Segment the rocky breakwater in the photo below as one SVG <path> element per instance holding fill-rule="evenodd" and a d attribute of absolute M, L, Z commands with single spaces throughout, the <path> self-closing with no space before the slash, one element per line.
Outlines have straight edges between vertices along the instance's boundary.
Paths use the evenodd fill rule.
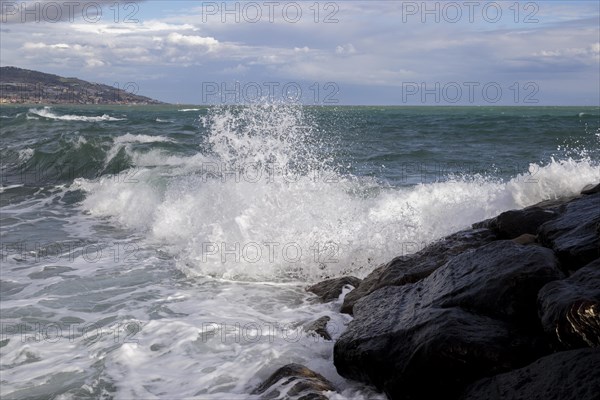
<path fill-rule="evenodd" d="M 341 376 L 374 385 L 392 399 L 497 399 L 596 399 L 600 390 L 600 185 L 585 188 L 581 195 L 568 199 L 548 201 L 526 209 L 510 211 L 443 239 L 412 255 L 399 257 L 375 270 L 346 295 L 341 311 L 353 314 L 353 319 L 334 346 L 334 363 Z"/>

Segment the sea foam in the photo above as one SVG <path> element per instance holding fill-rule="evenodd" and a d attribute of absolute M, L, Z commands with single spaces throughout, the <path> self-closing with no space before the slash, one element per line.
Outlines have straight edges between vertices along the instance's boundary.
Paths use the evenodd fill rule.
<path fill-rule="evenodd" d="M 36 115 L 41 117 L 50 119 L 54 120 L 71 121 L 94 122 L 117 121 L 122 121 L 127 119 L 125 118 L 120 118 L 112 117 L 108 114 L 104 114 L 101 116 L 92 116 L 72 115 L 68 114 L 64 115 L 59 115 L 52 111 L 51 107 L 45 107 L 41 109 L 34 109 L 36 108 L 29 109 L 28 113 Z"/>
<path fill-rule="evenodd" d="M 136 183 L 123 182 L 107 177 L 92 181 L 80 179 L 74 183 L 89 193 L 82 204 L 92 215 L 112 217 L 125 226 L 139 231 L 178 260 L 178 265 L 186 274 L 243 280 L 314 280 L 346 274 L 364 276 L 379 264 L 399 255 L 414 252 L 437 239 L 506 210 L 525 207 L 547 199 L 577 194 L 586 183 L 600 181 L 600 166 L 588 158 L 553 159 L 544 164 L 531 164 L 528 171 L 504 181 L 494 177 L 475 175 L 452 177 L 440 182 L 424 183 L 408 187 L 390 187 L 372 179 L 340 172 L 325 150 L 333 145 L 315 133 L 316 128 L 300 106 L 254 105 L 242 108 L 216 108 L 202 120 L 210 134 L 196 156 L 184 157 L 169 156 L 157 151 L 131 156 L 140 163 L 136 168 Z M 116 144 L 133 140 L 126 135 L 115 139 Z"/>

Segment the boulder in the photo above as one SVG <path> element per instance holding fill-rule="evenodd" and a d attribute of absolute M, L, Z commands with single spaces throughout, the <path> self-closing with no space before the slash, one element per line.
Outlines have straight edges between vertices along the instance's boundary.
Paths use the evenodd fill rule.
<path fill-rule="evenodd" d="M 538 241 L 544 245 L 553 249 L 557 255 L 565 271 L 574 271 L 600 257 L 600 192 L 578 198 L 568 203 L 563 213 L 556 218 L 543 224 L 538 230 Z"/>
<path fill-rule="evenodd" d="M 521 210 L 513 210 L 507 211 L 490 220 L 487 227 L 496 233 L 500 239 L 513 239 L 525 234 L 531 234 L 535 235 L 539 227 L 544 223 L 557 217 L 558 213 L 555 211 L 538 207 L 532 207 Z"/>
<path fill-rule="evenodd" d="M 584 195 L 588 195 L 593 194 L 600 193 L 600 184 L 592 185 L 594 184 L 588 184 L 582 189 L 581 194 Z"/>
<path fill-rule="evenodd" d="M 524 326 L 537 325 L 537 293 L 545 284 L 565 277 L 558 267 L 553 251 L 542 247 L 526 247 L 510 241 L 496 241 L 474 251 L 462 254 L 452 260 L 444 267 L 440 269 L 425 282 L 428 285 L 433 285 L 432 289 L 425 292 L 430 296 L 430 304 L 445 308 L 458 307 L 477 313 L 510 321 Z"/>
<path fill-rule="evenodd" d="M 560 213 L 564 212 L 566 205 L 570 202 L 582 196 L 578 195 L 573 195 L 569 196 L 544 200 L 534 205 L 529 207 L 530 208 L 536 207 L 537 208 L 541 208 L 554 211 Z"/>
<path fill-rule="evenodd" d="M 462 400 L 558 400 L 597 400 L 600 396 L 600 349 L 581 349 L 556 353 L 542 358 L 523 368 L 481 380 L 470 386 L 460 398 Z"/>
<path fill-rule="evenodd" d="M 470 383 L 483 377 L 506 371 L 533 361 L 546 351 L 540 341 L 528 336 L 519 334 L 515 328 L 506 322 L 470 313 L 459 308 L 427 308 L 414 310 L 415 316 L 406 311 L 397 316 L 382 311 L 387 308 L 394 310 L 411 307 L 410 302 L 405 296 L 397 296 L 411 285 L 401 287 L 388 287 L 380 289 L 357 303 L 355 312 L 359 315 L 361 306 L 368 307 L 373 316 L 361 315 L 358 323 L 351 326 L 336 343 L 334 349 L 334 363 L 339 374 L 345 377 L 371 384 L 385 392 L 390 399 L 423 400 L 435 398 L 453 399 Z"/>
<path fill-rule="evenodd" d="M 345 296 L 341 309 L 341 313 L 353 314 L 353 307 L 356 301 L 372 292 L 377 284 L 380 276 L 387 264 L 382 264 L 370 273 L 366 278 L 362 280 L 358 287 L 351 291 Z"/>
<path fill-rule="evenodd" d="M 311 322 L 305 325 L 304 328 L 305 332 L 313 332 L 320 336 L 326 340 L 333 340 L 326 328 L 328 322 L 332 319 L 328 316 L 323 316 L 314 321 Z"/>
<path fill-rule="evenodd" d="M 323 281 L 309 287 L 306 290 L 315 294 L 320 297 L 323 302 L 327 302 L 337 300 L 341 294 L 344 287 L 348 285 L 352 286 L 356 288 L 361 283 L 361 279 L 351 276 L 346 276 L 338 278 L 334 278 Z"/>
<path fill-rule="evenodd" d="M 539 314 L 543 327 L 547 334 L 551 336 L 562 349 L 585 347 L 600 347 L 600 259 L 582 268 L 566 279 L 549 283 L 542 288 L 538 294 Z"/>
<path fill-rule="evenodd" d="M 538 244 L 536 240 L 536 236 L 531 234 L 523 234 L 513 239 L 512 238 L 513 242 L 523 245 L 525 245 Z"/>
<path fill-rule="evenodd" d="M 541 247 L 522 246 L 511 241 L 497 241 L 471 251 L 460 254 L 426 278 L 413 284 L 380 288 L 357 302 L 354 307 L 354 319 L 336 343 L 334 349 L 334 362 L 340 375 L 373 384 L 392 398 L 412 399 L 451 398 L 458 395 L 466 385 L 478 379 L 525 365 L 548 352 L 537 318 L 536 300 L 539 289 L 547 283 L 563 277 L 551 250 Z"/>
<path fill-rule="evenodd" d="M 326 400 L 330 398 L 324 393 L 330 391 L 336 392 L 334 386 L 325 378 L 321 375 L 300 364 L 291 363 L 280 368 L 276 371 L 266 380 L 250 393 L 253 395 L 262 395 L 261 399 L 271 399 L 280 398 L 302 400 Z"/>
<path fill-rule="evenodd" d="M 387 286 L 398 286 L 419 281 L 429 275 L 453 257 L 467 250 L 480 247 L 496 239 L 489 229 L 468 229 L 446 237 L 429 245 L 420 251 L 414 254 L 396 257 L 388 263 L 379 267 L 366 277 L 359 287 L 346 295 L 341 311 L 350 314 L 356 301 L 377 289 Z"/>

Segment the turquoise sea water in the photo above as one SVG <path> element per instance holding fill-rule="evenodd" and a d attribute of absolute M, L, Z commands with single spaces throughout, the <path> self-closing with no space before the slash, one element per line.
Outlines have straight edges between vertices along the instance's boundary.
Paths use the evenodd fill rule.
<path fill-rule="evenodd" d="M 259 105 L 250 107 L 139 106 L 4 106 L 0 108 L 2 185 L 0 195 L 2 266 L 0 275 L 1 311 L 2 398 L 247 398 L 254 387 L 278 367 L 290 362 L 300 362 L 328 377 L 341 391 L 337 398 L 377 398 L 378 394 L 337 376 L 331 360 L 333 343 L 307 335 L 301 325 L 324 315 L 331 315 L 331 336 L 338 337 L 350 317 L 338 313 L 339 303 L 315 304 L 304 290 L 308 282 L 349 273 L 362 278 L 379 264 L 502 211 L 578 192 L 585 184 L 600 181 L 600 110 L 596 107 L 310 107 Z"/>

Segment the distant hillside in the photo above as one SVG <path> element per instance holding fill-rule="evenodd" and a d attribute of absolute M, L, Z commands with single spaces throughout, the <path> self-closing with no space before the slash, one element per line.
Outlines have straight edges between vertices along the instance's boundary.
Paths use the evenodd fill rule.
<path fill-rule="evenodd" d="M 25 104 L 37 103 L 42 104 L 162 104 L 165 103 L 146 97 L 137 95 L 137 86 L 132 83 L 123 85 L 124 87 L 119 88 L 101 84 L 92 83 L 75 78 L 66 78 L 55 75 L 13 67 L 0 67 L 0 103 Z"/>

